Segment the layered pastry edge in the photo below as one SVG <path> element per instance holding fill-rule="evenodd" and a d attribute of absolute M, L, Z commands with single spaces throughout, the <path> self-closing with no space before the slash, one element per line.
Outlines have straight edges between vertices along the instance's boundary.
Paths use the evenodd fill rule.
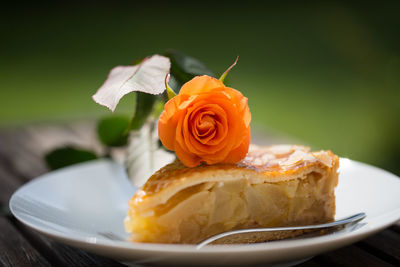
<path fill-rule="evenodd" d="M 252 147 L 245 159 L 237 164 L 229 164 L 205 165 L 192 168 L 187 168 L 177 161 L 168 165 L 157 171 L 133 197 L 129 203 L 130 208 L 125 222 L 125 226 L 128 232 L 132 233 L 136 240 L 143 242 L 189 243 L 200 241 L 194 238 L 186 240 L 177 238 L 169 242 L 168 238 L 157 238 L 157 234 L 161 235 L 158 229 L 154 229 L 154 238 L 149 236 L 151 231 L 140 238 L 141 233 L 134 231 L 146 231 L 154 226 L 146 226 L 139 222 L 151 221 L 150 225 L 157 222 L 156 216 L 162 217 L 181 202 L 186 201 L 192 194 L 196 194 L 202 191 L 214 192 L 216 198 L 219 187 L 230 186 L 243 186 L 237 193 L 247 195 L 241 199 L 249 202 L 248 197 L 253 198 L 252 194 L 258 194 L 256 191 L 265 190 L 283 190 L 281 194 L 288 198 L 283 201 L 289 210 L 298 204 L 289 202 L 297 197 L 296 192 L 289 188 L 303 186 L 303 194 L 323 194 L 321 193 L 309 193 L 316 191 L 311 186 L 317 186 L 319 175 L 325 179 L 322 183 L 325 188 L 319 189 L 325 196 L 314 196 L 320 207 L 314 207 L 320 210 L 320 215 L 303 215 L 311 218 L 289 218 L 296 216 L 288 214 L 289 211 L 283 211 L 287 219 L 281 219 L 281 223 L 261 219 L 262 215 L 252 221 L 239 223 L 230 227 L 223 224 L 218 231 L 223 231 L 245 227 L 263 227 L 283 225 L 289 225 L 293 223 L 317 223 L 332 220 L 335 212 L 334 188 L 337 184 L 337 171 L 339 163 L 338 157 L 329 151 L 310 152 L 307 147 L 292 145 L 276 145 L 265 147 Z M 303 196 L 298 201 L 305 201 L 312 196 Z M 210 225 L 210 217 L 203 225 Z M 255 190 L 256 189 L 255 193 L 248 194 L 248 190 Z M 222 192 L 219 198 L 226 193 Z M 294 215 L 297 211 L 291 211 Z M 219 233 L 215 230 L 213 234 Z"/>

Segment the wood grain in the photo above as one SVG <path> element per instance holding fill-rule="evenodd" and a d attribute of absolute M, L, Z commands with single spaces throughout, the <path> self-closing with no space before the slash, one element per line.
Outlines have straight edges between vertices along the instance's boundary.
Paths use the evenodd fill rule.
<path fill-rule="evenodd" d="M 372 254 L 376 255 L 381 258 L 388 262 L 392 263 L 394 265 L 400 266 L 400 234 L 390 228 L 383 231 L 360 242 L 357 245 L 361 248 L 367 251 Z"/>
<path fill-rule="evenodd" d="M 321 255 L 314 258 L 314 260 L 326 266 L 383 266 L 381 267 L 388 266 L 393 266 L 393 265 L 366 251 L 361 249 L 355 245 L 352 245 L 327 253 Z"/>
<path fill-rule="evenodd" d="M 6 218 L 0 216 L 0 264 L 4 266 L 51 266 L 51 264 L 33 247 L 29 243 L 10 223 Z"/>
<path fill-rule="evenodd" d="M 0 210 L 6 210 L 10 196 L 20 186 L 31 179 L 49 171 L 43 160 L 43 156 L 50 150 L 63 145 L 76 145 L 102 153 L 102 147 L 97 141 L 94 123 L 80 122 L 66 125 L 43 125 L 29 126 L 11 129 L 0 129 Z M 21 224 L 14 218 L 5 213 L 0 215 L 0 265 L 5 266 L 124 266 L 116 261 L 88 253 L 81 250 L 64 245 L 47 238 Z M 400 223 L 390 228 L 353 245 L 317 256 L 306 262 L 297 266 L 303 267 L 336 266 L 400 266 Z M 254 138 L 263 143 L 270 142 L 272 138 L 263 139 L 264 134 Z"/>
<path fill-rule="evenodd" d="M 14 219 L 13 220 L 14 224 L 16 227 L 33 246 L 46 258 L 55 266 L 66 266 L 64 267 L 73 266 L 112 266 L 110 267 L 119 266 L 125 266 L 113 260 L 85 252 L 79 249 L 74 248 L 66 245 L 61 244 L 50 239 L 34 231 L 32 231 L 22 224 Z"/>
<path fill-rule="evenodd" d="M 83 145 L 79 142 L 87 142 L 83 133 L 73 127 L 64 127 L 58 127 L 30 128 L 23 128 L 0 131 L 0 204 L 3 210 L 7 208 L 9 199 L 14 191 L 25 182 L 35 177 L 48 171 L 43 159 L 44 153 L 48 150 L 63 143 L 59 138 L 64 138 L 68 142 Z M 17 221 L 16 219 L 5 216 L 0 216 L 0 263 L 5 266 L 94 266 L 123 266 L 122 264 L 106 258 L 84 252 L 84 251 L 64 245 L 49 239 L 29 229 Z M 58 136 L 52 139 L 52 135 Z M 84 127 L 85 131 L 87 132 L 87 127 Z"/>
<path fill-rule="evenodd" d="M 21 184 L 19 180 L 20 179 L 17 179 L 7 171 L 3 167 L 3 165 L 0 159 L 0 206 L 7 206 L 10 198 L 14 191 L 18 189 L 18 188 Z"/>

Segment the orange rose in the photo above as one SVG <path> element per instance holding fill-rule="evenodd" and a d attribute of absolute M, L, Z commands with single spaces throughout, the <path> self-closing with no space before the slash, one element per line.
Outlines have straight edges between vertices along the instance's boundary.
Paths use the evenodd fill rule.
<path fill-rule="evenodd" d="M 250 140 L 250 125 L 251 115 L 248 107 L 247 100 L 239 91 L 225 86 L 220 80 L 207 76 L 197 76 L 182 86 L 179 94 L 168 101 L 165 105 L 158 124 L 159 137 L 162 143 L 167 149 L 175 151 L 177 156 L 183 164 L 189 167 L 193 167 L 198 165 L 203 162 L 208 164 L 223 163 L 235 163 L 244 158 L 248 151 Z"/>

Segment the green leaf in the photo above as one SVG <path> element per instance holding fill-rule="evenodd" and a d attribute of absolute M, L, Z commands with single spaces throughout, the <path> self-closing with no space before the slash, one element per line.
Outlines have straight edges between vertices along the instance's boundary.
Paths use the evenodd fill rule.
<path fill-rule="evenodd" d="M 118 115 L 112 115 L 101 119 L 98 124 L 97 129 L 98 136 L 101 142 L 107 146 L 116 147 L 123 146 L 127 144 L 128 130 L 130 122 L 130 118 L 128 116 Z"/>
<path fill-rule="evenodd" d="M 67 147 L 58 148 L 50 152 L 45 155 L 45 160 L 48 166 L 53 170 L 57 169 L 71 165 L 96 159 L 98 158 L 96 154 L 88 150 L 77 148 L 70 146 L 65 146 Z"/>
<path fill-rule="evenodd" d="M 169 99 L 171 99 L 177 95 L 171 87 L 169 86 L 168 81 L 168 77 L 170 77 L 170 75 L 167 75 L 165 78 L 165 85 L 168 98 Z"/>
<path fill-rule="evenodd" d="M 174 86 L 175 92 L 179 92 L 180 87 L 185 83 L 192 79 L 193 77 L 201 75 L 208 75 L 212 77 L 215 77 L 214 73 L 209 69 L 200 61 L 196 59 L 178 51 L 174 50 L 168 50 L 164 55 L 170 59 L 171 63 L 171 68 L 170 73 L 172 77 L 170 81 Z"/>
<path fill-rule="evenodd" d="M 0 216 L 2 216 L 6 217 L 11 216 L 11 212 L 9 208 L 9 205 L 3 204 L 5 205 L 0 205 Z"/>
<path fill-rule="evenodd" d="M 154 104 L 151 116 L 155 117 L 153 118 L 158 118 L 164 109 L 164 106 L 165 102 L 161 97 L 157 99 Z"/>
<path fill-rule="evenodd" d="M 236 59 L 232 65 L 223 73 L 219 79 L 220 81 L 224 82 L 225 79 L 228 74 L 232 68 L 236 65 L 239 58 L 239 56 L 237 56 Z"/>
<path fill-rule="evenodd" d="M 131 122 L 130 129 L 132 130 L 136 130 L 141 128 L 142 126 L 146 121 L 149 115 L 151 115 L 155 101 L 157 100 L 158 96 L 145 93 L 141 92 L 136 92 L 136 102 L 135 113 L 133 118 Z"/>

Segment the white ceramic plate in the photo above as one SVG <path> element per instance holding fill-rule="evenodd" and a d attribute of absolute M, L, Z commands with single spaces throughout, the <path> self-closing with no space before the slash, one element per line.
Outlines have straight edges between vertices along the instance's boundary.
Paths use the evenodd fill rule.
<path fill-rule="evenodd" d="M 305 258 L 350 244 L 377 232 L 400 219 L 400 178 L 383 170 L 365 164 L 341 158 L 339 184 L 336 191 L 337 203 L 337 219 L 360 212 L 366 212 L 367 218 L 354 229 L 321 236 L 257 244 L 210 246 L 197 250 L 193 245 L 176 245 L 131 243 L 124 240 L 128 237 L 124 231 L 123 222 L 127 209 L 127 203 L 136 190 L 128 181 L 123 166 L 110 161 L 100 160 L 73 166 L 46 174 L 28 183 L 15 192 L 10 201 L 10 209 L 18 220 L 45 235 L 67 244 L 95 253 L 133 264 L 156 262 L 160 263 L 205 264 L 238 264 L 295 262 Z"/>

